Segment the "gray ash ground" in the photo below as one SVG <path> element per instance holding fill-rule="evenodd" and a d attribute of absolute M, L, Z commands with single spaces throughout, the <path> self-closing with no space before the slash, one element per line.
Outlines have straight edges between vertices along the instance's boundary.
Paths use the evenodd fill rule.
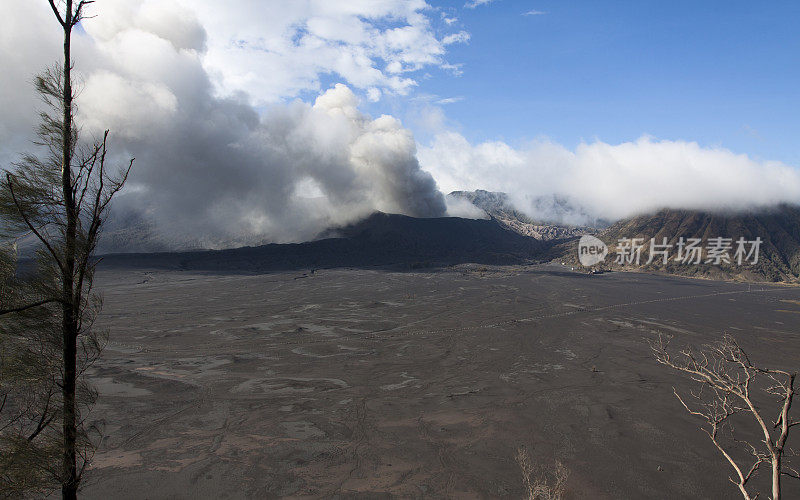
<path fill-rule="evenodd" d="M 523 444 L 538 464 L 549 465 L 559 458 L 570 471 L 567 498 L 734 498 L 739 494 L 726 478 L 731 472 L 671 392 L 690 388 L 689 382 L 656 363 L 645 340 L 661 332 L 674 335 L 674 345 L 700 344 L 718 339 L 724 331 L 733 334 L 756 361 L 775 367 L 800 369 L 800 288 L 694 280 L 644 274 L 614 273 L 592 276 L 570 272 L 559 266 L 488 267 L 465 265 L 434 272 L 395 272 L 346 269 L 249 275 L 101 269 L 95 282 L 106 298 L 100 324 L 111 330 L 109 345 L 90 376 L 101 393 L 94 415 L 105 419 L 105 435 L 83 488 L 86 498 L 371 498 L 396 497 L 521 498 L 524 492 L 514 452 Z M 800 495 L 800 487 L 787 481 L 787 498 Z M 766 473 L 757 485 L 766 493 Z"/>

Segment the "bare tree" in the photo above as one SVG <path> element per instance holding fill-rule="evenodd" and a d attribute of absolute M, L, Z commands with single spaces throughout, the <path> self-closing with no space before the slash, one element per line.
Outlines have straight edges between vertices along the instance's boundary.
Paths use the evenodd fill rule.
<path fill-rule="evenodd" d="M 40 347 L 41 356 L 50 356 L 41 346 L 54 342 L 57 347 L 57 363 L 49 365 L 59 391 L 46 405 L 52 409 L 54 400 L 60 420 L 61 464 L 57 475 L 64 499 L 75 499 L 82 475 L 91 457 L 93 447 L 89 436 L 92 426 L 86 421 L 87 409 L 94 400 L 94 393 L 81 377 L 101 351 L 103 335 L 91 328 L 102 301 L 92 290 L 96 244 L 112 198 L 124 185 L 134 160 L 113 175 L 106 166 L 108 130 L 101 139 L 90 144 L 80 143 L 74 120 L 74 99 L 71 52 L 71 33 L 84 17 L 86 7 L 93 1 L 47 0 L 63 32 L 63 62 L 36 78 L 36 89 L 53 113 L 41 113 L 37 144 L 47 152 L 41 156 L 28 154 L 6 172 L 0 184 L 0 236 L 15 238 L 28 232 L 38 243 L 37 278 L 28 288 L 34 292 L 27 300 L 17 297 L 0 305 L 0 313 L 19 315 L 37 312 L 40 307 L 59 318 L 54 337 L 45 335 L 33 338 L 24 332 L 3 334 L 3 338 L 17 340 L 17 346 Z M 34 413 L 49 423 L 53 414 L 50 410 L 43 411 L 34 404 Z M 13 406 L 18 410 L 24 405 L 18 399 Z"/>
<path fill-rule="evenodd" d="M 564 495 L 566 487 L 566 481 L 569 474 L 567 469 L 560 461 L 556 461 L 553 470 L 547 470 L 541 467 L 536 467 L 533 463 L 527 450 L 523 447 L 519 447 L 516 454 L 515 459 L 519 466 L 521 471 L 523 483 L 527 494 L 527 500 L 561 500 Z"/>
<path fill-rule="evenodd" d="M 658 362 L 688 375 L 700 388 L 690 392 L 691 399 L 689 403 L 673 388 L 674 393 L 686 411 L 704 420 L 706 424 L 702 429 L 709 437 L 713 444 L 735 471 L 736 477 L 729 478 L 738 488 L 745 499 L 757 498 L 747 491 L 749 482 L 766 463 L 771 466 L 772 499 L 781 499 L 781 477 L 786 476 L 800 479 L 800 473 L 783 462 L 785 457 L 793 453 L 785 447 L 791 429 L 800 422 L 792 419 L 790 414 L 794 393 L 794 385 L 797 373 L 783 370 L 761 368 L 753 364 L 747 354 L 730 335 L 725 335 L 722 340 L 696 351 L 688 347 L 672 355 L 669 348 L 669 337 L 661 336 L 650 344 Z M 757 432 L 763 437 L 758 441 L 749 441 L 736 434 L 733 421 L 738 415 L 748 416 L 757 426 Z M 767 411 L 760 406 L 767 398 L 775 403 L 773 421 L 766 418 Z M 749 460 L 739 459 L 736 455 L 744 449 Z"/>

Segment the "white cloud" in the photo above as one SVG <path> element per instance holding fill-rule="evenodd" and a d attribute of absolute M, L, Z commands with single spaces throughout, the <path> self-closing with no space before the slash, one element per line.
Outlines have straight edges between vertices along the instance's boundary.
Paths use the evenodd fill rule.
<path fill-rule="evenodd" d="M 534 16 L 543 15 L 547 14 L 547 12 L 533 9 L 535 10 L 526 11 L 523 15 L 526 16 Z"/>
<path fill-rule="evenodd" d="M 445 36 L 442 40 L 443 45 L 449 45 L 455 43 L 467 43 L 470 39 L 470 34 L 465 31 L 460 31 L 460 32 Z"/>
<path fill-rule="evenodd" d="M 479 6 L 488 4 L 493 2 L 495 0 L 471 0 L 464 4 L 465 9 L 466 8 L 473 9 Z"/>
<path fill-rule="evenodd" d="M 722 148 L 706 148 L 693 142 L 658 140 L 645 136 L 635 141 L 613 145 L 598 141 L 579 145 L 574 151 L 547 140 L 537 141 L 519 149 L 499 141 L 470 144 L 461 134 L 445 132 L 436 136 L 429 146 L 420 148 L 419 157 L 423 168 L 432 173 L 443 191 L 484 189 L 509 193 L 518 208 L 535 217 L 552 218 L 548 205 L 539 202 L 556 196 L 567 200 L 577 211 L 567 215 L 565 222 L 586 223 L 586 216 L 614 220 L 663 208 L 702 209 L 715 210 L 744 209 L 784 202 L 793 203 L 800 201 L 800 171 L 780 162 L 758 161 Z"/>
<path fill-rule="evenodd" d="M 385 93 L 406 95 L 419 83 L 414 72 L 429 68 L 446 67 L 445 46 L 468 39 L 466 32 L 438 36 L 429 17 L 436 12 L 423 0 L 399 0 L 334 2 L 329 0 L 273 0 L 269 2 L 257 2 L 253 0 L 179 0 L 184 7 L 195 12 L 207 34 L 207 50 L 203 58 L 204 65 L 211 75 L 218 91 L 225 96 L 243 90 L 258 104 L 272 103 L 305 91 L 320 91 L 320 75 L 333 74 L 352 87 L 364 90 L 375 88 Z"/>
<path fill-rule="evenodd" d="M 153 137 L 163 132 L 163 126 L 172 119 L 177 110 L 178 102 L 176 97 L 164 83 L 140 82 L 128 80 L 117 74 L 106 71 L 99 71 L 88 76 L 79 102 L 81 106 L 80 112 L 82 126 L 96 134 L 107 128 L 112 129 L 128 137 L 140 139 L 146 137 Z M 113 102 L 114 106 L 109 106 L 108 102 Z"/>
<path fill-rule="evenodd" d="M 368 99 L 372 102 L 376 102 L 380 100 L 382 93 L 379 88 L 371 87 L 367 89 L 367 95 Z"/>
<path fill-rule="evenodd" d="M 461 76 L 463 73 L 463 64 L 443 64 L 441 67 L 442 69 L 447 70 L 454 76 Z"/>
<path fill-rule="evenodd" d="M 0 150 L 0 166 L 6 166 L 18 158 L 18 153 L 30 147 L 31 133 L 39 121 L 35 111 L 41 108 L 41 102 L 34 91 L 33 76 L 52 65 L 58 55 L 59 27 L 56 21 L 50 17 L 53 13 L 42 9 L 38 2 L 11 2 L 6 8 L 6 14 L 0 17 L 0 63 L 4 69 L 0 73 Z"/>
<path fill-rule="evenodd" d="M 446 25 L 450 26 L 459 21 L 456 17 L 449 17 L 446 13 L 442 12 L 441 15 L 442 20 Z"/>
<path fill-rule="evenodd" d="M 451 217 L 457 217 L 473 219 L 488 219 L 489 217 L 487 213 L 473 204 L 465 198 L 448 195 L 445 198 L 447 209 L 447 215 Z"/>

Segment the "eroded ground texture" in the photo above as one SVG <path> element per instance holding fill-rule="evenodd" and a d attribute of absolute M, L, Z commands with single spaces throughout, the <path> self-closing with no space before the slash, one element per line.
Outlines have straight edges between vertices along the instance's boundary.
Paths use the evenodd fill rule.
<path fill-rule="evenodd" d="M 623 273 L 589 276 L 553 266 L 489 268 L 461 266 L 434 272 L 397 272 L 345 269 L 267 274 L 257 276 L 101 270 L 96 281 L 106 300 L 100 323 L 111 329 L 109 345 L 91 376 L 100 392 L 95 414 L 105 419 L 105 434 L 83 491 L 88 498 L 372 498 L 395 497 L 522 498 L 523 488 L 514 452 L 524 444 L 537 464 L 550 467 L 558 458 L 569 470 L 567 498 L 737 498 L 738 492 L 727 480 L 729 469 L 672 394 L 672 386 L 688 390 L 689 382 L 655 363 L 645 340 L 661 332 L 674 335 L 674 344 L 703 344 L 727 332 L 736 336 L 755 361 L 778 367 L 800 368 L 800 288 L 705 281 Z M 800 493 L 796 485 L 787 485 L 787 498 Z"/>

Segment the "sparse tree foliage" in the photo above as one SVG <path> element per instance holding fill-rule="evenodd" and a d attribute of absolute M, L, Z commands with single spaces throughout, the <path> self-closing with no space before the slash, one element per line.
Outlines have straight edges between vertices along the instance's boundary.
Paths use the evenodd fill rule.
<path fill-rule="evenodd" d="M 566 487 L 566 483 L 569 473 L 565 466 L 560 461 L 556 461 L 555 466 L 550 470 L 540 467 L 534 465 L 528 452 L 524 447 L 519 447 L 515 458 L 520 468 L 523 482 L 527 495 L 526 500 L 561 500 L 564 495 Z"/>
<path fill-rule="evenodd" d="M 61 396 L 57 381 L 60 365 L 60 341 L 57 309 L 52 303 L 42 304 L 43 300 L 34 286 L 38 280 L 23 280 L 16 276 L 15 253 L 10 245 L 1 245 L 0 250 L 0 303 L 4 308 L 0 313 L 0 498 L 17 497 L 27 493 L 45 493 L 58 483 L 61 434 L 58 429 Z"/>
<path fill-rule="evenodd" d="M 82 476 L 94 450 L 91 434 L 95 430 L 86 417 L 96 395 L 83 379 L 86 369 L 98 358 L 105 336 L 92 327 L 102 301 L 93 291 L 94 250 L 112 198 L 123 186 L 134 160 L 121 169 L 111 173 L 107 165 L 108 130 L 96 143 L 81 143 L 74 120 L 71 44 L 71 32 L 83 18 L 89 1 L 47 0 L 64 34 L 63 61 L 36 78 L 36 88 L 50 111 L 41 113 L 37 144 L 43 151 L 42 155 L 26 154 L 0 178 L 0 238 L 7 243 L 0 259 L 0 447 L 0 485 L 9 494 L 42 490 L 49 485 L 60 484 L 63 499 L 75 498 Z M 34 264 L 20 272 L 8 244 L 24 237 L 34 240 L 38 248 Z"/>
<path fill-rule="evenodd" d="M 751 494 L 750 482 L 762 468 L 771 468 L 772 500 L 781 499 L 781 477 L 800 479 L 798 471 L 786 463 L 787 457 L 795 454 L 786 446 L 791 429 L 800 423 L 790 415 L 797 372 L 762 368 L 754 364 L 732 336 L 725 335 L 722 340 L 697 351 L 687 348 L 673 354 L 669 348 L 669 338 L 660 337 L 650 345 L 658 362 L 685 374 L 698 384 L 698 388 L 690 392 L 687 398 L 672 389 L 685 410 L 706 422 L 702 429 L 735 472 L 735 477 L 729 478 L 738 488 L 745 499 L 755 499 L 759 493 Z M 755 424 L 759 441 L 746 439 L 734 426 L 748 420 Z"/>

